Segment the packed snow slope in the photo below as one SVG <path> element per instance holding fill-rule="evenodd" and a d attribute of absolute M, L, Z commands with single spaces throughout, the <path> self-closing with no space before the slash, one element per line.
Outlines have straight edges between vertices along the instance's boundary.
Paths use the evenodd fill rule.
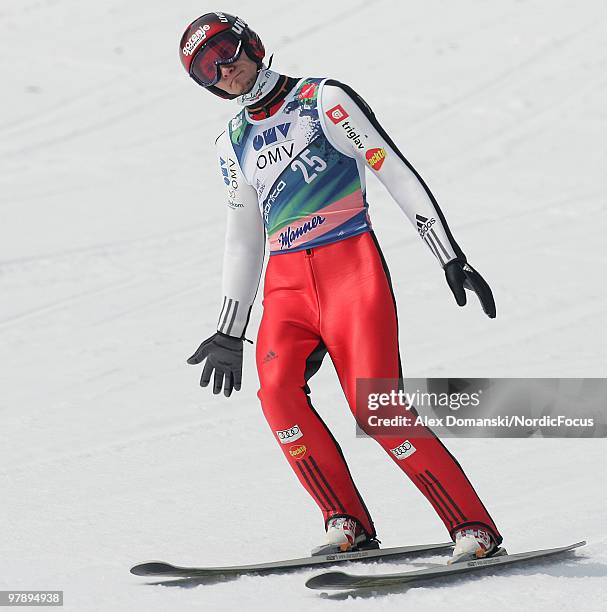
<path fill-rule="evenodd" d="M 476 299 L 458 309 L 436 262 L 378 181 L 369 178 L 370 214 L 391 270 L 398 305 L 404 370 L 408 376 L 602 377 L 607 359 L 606 212 L 607 7 L 601 0 L 371 2 L 235 2 L 214 6 L 199 2 L 35 0 L 3 0 L 0 10 L 0 164 L 0 589 L 64 589 L 66 610 L 276 610 L 395 609 L 456 611 L 480 607 L 493 610 L 603 610 L 607 579 L 604 466 L 607 458 L 606 440 L 448 440 L 502 530 L 510 551 L 557 546 L 587 538 L 575 561 L 538 565 L 344 603 L 324 600 L 302 586 L 310 572 L 240 580 L 188 589 L 148 586 L 127 571 L 136 561 L 163 559 L 180 564 L 222 564 L 300 556 L 323 539 L 321 515 L 288 468 L 260 412 L 252 346 L 246 345 L 244 389 L 229 400 L 198 388 L 199 370 L 184 363 L 200 342 L 214 331 L 219 308 L 225 204 L 213 143 L 236 108 L 198 88 L 181 70 L 176 49 L 182 30 L 196 15 L 215 9 L 243 15 L 275 54 L 273 67 L 291 75 L 333 76 L 358 90 L 434 191 L 462 248 L 493 287 L 499 314 L 494 321 L 483 315 Z M 341 443 L 385 546 L 445 540 L 447 534 L 427 503 L 372 441 L 359 439 L 329 359 L 312 383 L 312 400 Z M 262 310 L 257 302 L 249 330 L 254 336 Z M 390 563 L 370 571 L 408 569 Z"/>

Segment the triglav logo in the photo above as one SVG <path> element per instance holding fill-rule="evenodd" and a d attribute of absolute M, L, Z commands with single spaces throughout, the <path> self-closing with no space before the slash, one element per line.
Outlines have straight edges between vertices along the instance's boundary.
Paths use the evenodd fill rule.
<path fill-rule="evenodd" d="M 349 115 L 342 106 L 339 104 L 334 107 L 328 110 L 326 114 L 331 120 L 334 124 L 338 124 L 349 116 Z"/>
<path fill-rule="evenodd" d="M 395 448 L 389 451 L 399 460 L 403 460 L 415 453 L 416 449 L 410 441 L 405 440 L 402 444 Z"/>
<path fill-rule="evenodd" d="M 362 142 L 360 134 L 358 132 L 357 128 L 351 125 L 349 121 L 345 121 L 345 122 L 341 124 L 347 136 L 353 143 L 359 149 L 364 149 L 364 145 Z"/>
<path fill-rule="evenodd" d="M 303 436 L 303 433 L 297 424 L 296 424 L 288 429 L 276 431 L 276 433 L 281 444 L 286 444 L 291 443 L 299 439 Z"/>
<path fill-rule="evenodd" d="M 210 25 L 206 24 L 196 30 L 190 37 L 183 48 L 182 53 L 187 56 L 192 55 L 194 51 L 202 41 L 206 40 L 206 32 L 210 29 Z"/>

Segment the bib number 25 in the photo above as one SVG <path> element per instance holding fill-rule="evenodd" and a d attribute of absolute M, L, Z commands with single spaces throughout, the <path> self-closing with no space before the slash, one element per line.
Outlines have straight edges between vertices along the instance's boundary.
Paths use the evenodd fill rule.
<path fill-rule="evenodd" d="M 326 170 L 327 166 L 326 162 L 321 158 L 314 155 L 310 155 L 310 149 L 305 149 L 301 154 L 299 158 L 295 160 L 291 163 L 291 169 L 296 172 L 301 169 L 305 182 L 309 185 L 318 175 L 318 174 Z"/>

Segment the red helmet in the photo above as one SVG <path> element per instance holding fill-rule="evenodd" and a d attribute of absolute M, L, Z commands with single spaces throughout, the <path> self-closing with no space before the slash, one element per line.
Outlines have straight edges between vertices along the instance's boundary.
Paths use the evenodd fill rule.
<path fill-rule="evenodd" d="M 227 93 L 215 86 L 221 77 L 220 66 L 231 63 L 237 60 L 243 49 L 251 60 L 261 67 L 265 52 L 264 46 L 257 34 L 251 30 L 243 20 L 235 16 L 220 12 L 204 14 L 191 23 L 186 29 L 181 39 L 180 46 L 180 56 L 182 64 L 190 76 L 200 85 L 219 96 L 226 99 L 234 99 L 237 95 Z"/>

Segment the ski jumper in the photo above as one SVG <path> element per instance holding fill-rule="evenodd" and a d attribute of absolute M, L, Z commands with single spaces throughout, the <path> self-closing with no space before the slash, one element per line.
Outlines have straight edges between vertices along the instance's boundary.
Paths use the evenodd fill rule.
<path fill-rule="evenodd" d="M 223 300 L 218 325 L 219 332 L 240 338 L 244 335 L 261 276 L 267 235 L 270 251 L 264 282 L 263 315 L 257 339 L 256 359 L 260 382 L 258 394 L 266 420 L 293 471 L 322 511 L 325 522 L 333 516 L 353 516 L 371 538 L 376 536 L 373 521 L 353 481 L 341 449 L 311 403 L 309 382 L 328 352 L 351 410 L 355 411 L 357 378 L 402 378 L 398 341 L 397 311 L 389 273 L 371 225 L 366 198 L 365 170 L 375 173 L 410 220 L 440 265 L 463 256 L 426 184 L 389 138 L 366 103 L 351 88 L 332 80 L 309 78 L 300 80 L 287 95 L 279 109 L 268 118 L 254 121 L 245 108 L 232 120 L 217 142 L 220 166 L 228 197 L 228 218 L 223 269 Z M 488 528 L 499 544 L 503 538 L 457 461 L 429 429 L 416 425 L 400 436 L 375 438 L 391 459 L 402 469 L 431 504 L 451 535 L 468 524 Z"/>

